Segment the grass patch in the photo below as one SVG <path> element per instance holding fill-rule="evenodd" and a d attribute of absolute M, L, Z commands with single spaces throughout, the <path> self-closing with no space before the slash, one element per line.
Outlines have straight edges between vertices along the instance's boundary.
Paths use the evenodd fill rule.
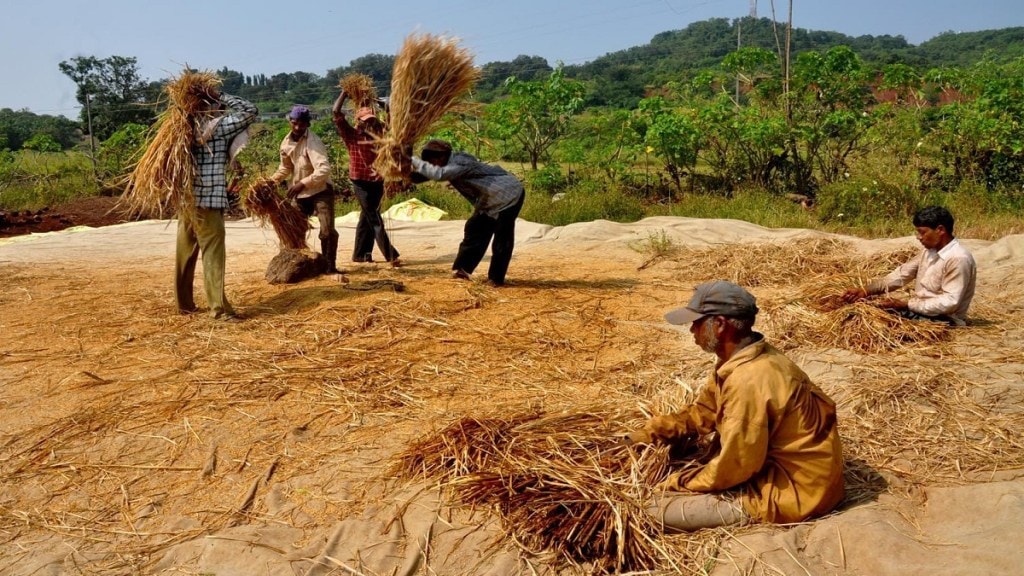
<path fill-rule="evenodd" d="M 91 161 L 82 152 L 40 152 L 25 150 L 14 153 L 7 161 L 0 164 L 0 210 L 34 210 L 47 206 L 64 203 L 80 198 L 95 196 L 100 191 L 94 178 Z"/>

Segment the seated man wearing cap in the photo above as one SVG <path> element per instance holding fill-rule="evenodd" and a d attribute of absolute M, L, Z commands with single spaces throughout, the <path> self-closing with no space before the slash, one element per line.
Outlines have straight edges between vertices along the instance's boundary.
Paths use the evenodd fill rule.
<path fill-rule="evenodd" d="M 453 153 L 451 145 L 443 140 L 431 140 L 422 147 L 421 158 L 412 157 L 413 173 L 431 180 L 446 181 L 475 207 L 465 225 L 463 237 L 453 267 L 453 278 L 468 279 L 485 255 L 488 245 L 491 245 L 492 255 L 488 271 L 488 281 L 495 286 L 503 286 L 515 243 L 515 223 L 525 200 L 525 190 L 520 180 L 499 166 L 482 162 L 466 152 Z"/>
<path fill-rule="evenodd" d="M 643 428 L 627 435 L 627 443 L 683 443 L 705 434 L 718 433 L 711 459 L 694 467 L 672 474 L 661 485 L 665 490 L 649 508 L 666 530 L 689 530 L 755 521 L 778 523 L 800 522 L 830 512 L 844 496 L 843 461 L 834 402 L 797 366 L 752 329 L 758 309 L 754 297 L 742 287 L 724 280 L 699 285 L 688 305 L 665 315 L 669 324 L 688 325 L 698 347 L 719 357 L 714 369 L 694 403 L 677 413 L 653 417 Z"/>
<path fill-rule="evenodd" d="M 311 111 L 306 106 L 295 106 L 288 115 L 291 130 L 280 145 L 280 165 L 271 178 L 276 184 L 290 178 L 287 196 L 296 202 L 306 217 L 316 213 L 319 224 L 319 235 L 321 251 L 328 264 L 327 273 L 337 273 L 336 260 L 338 240 L 334 217 L 334 191 L 331 183 L 329 157 L 325 146 L 319 137 L 309 129 L 311 118 Z"/>
<path fill-rule="evenodd" d="M 348 96 L 343 90 L 334 103 L 332 111 L 335 128 L 345 144 L 349 157 L 349 177 L 354 195 L 360 206 L 360 216 L 356 227 L 352 261 L 357 262 L 372 262 L 372 252 L 375 240 L 385 260 L 396 266 L 400 264 L 398 252 L 391 243 L 380 212 L 380 205 L 384 195 L 384 179 L 372 168 L 377 156 L 377 139 L 382 137 L 385 127 L 369 106 L 359 107 L 355 113 L 355 125 L 350 124 L 342 110 Z"/>

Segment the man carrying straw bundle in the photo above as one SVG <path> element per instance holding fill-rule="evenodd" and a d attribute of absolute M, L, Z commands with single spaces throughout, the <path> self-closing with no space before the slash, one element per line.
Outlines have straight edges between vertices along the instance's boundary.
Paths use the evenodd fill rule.
<path fill-rule="evenodd" d="M 667 530 L 684 531 L 756 521 L 779 523 L 799 522 L 830 512 L 844 496 L 842 453 L 834 403 L 802 370 L 752 329 L 758 310 L 754 296 L 740 286 L 723 280 L 698 285 L 688 305 L 665 314 L 668 323 L 689 326 L 695 341 L 703 350 L 717 355 L 718 362 L 695 402 L 681 412 L 654 417 L 641 429 L 628 434 L 626 443 L 678 443 L 715 432 L 719 435 L 716 452 L 707 463 L 670 475 L 660 486 L 667 490 L 648 509 Z"/>
<path fill-rule="evenodd" d="M 372 262 L 372 251 L 375 240 L 385 259 L 394 266 L 400 265 L 399 253 L 392 245 L 380 213 L 380 206 L 384 193 L 384 180 L 372 166 L 377 158 L 378 141 L 386 128 L 374 113 L 369 101 L 356 102 L 355 126 L 350 124 L 342 109 L 348 95 L 343 89 L 333 105 L 333 122 L 347 149 L 350 161 L 349 172 L 353 193 L 360 206 L 360 216 L 356 227 L 352 262 Z"/>
<path fill-rule="evenodd" d="M 920 209 L 913 217 L 912 222 L 916 229 L 916 237 L 923 247 L 918 256 L 897 268 L 884 278 L 873 280 L 865 288 L 853 288 L 846 290 L 842 297 L 846 302 L 852 302 L 900 288 L 914 279 L 915 285 L 913 296 L 909 300 L 887 297 L 874 302 L 878 307 L 891 311 L 909 319 L 919 319 L 948 323 L 955 326 L 966 325 L 967 312 L 975 292 L 976 278 L 976 265 L 972 255 L 953 235 L 954 218 L 947 209 L 936 205 Z"/>
<path fill-rule="evenodd" d="M 515 223 L 525 200 L 525 189 L 519 180 L 499 166 L 484 163 L 464 152 L 453 153 L 451 145 L 443 140 L 429 140 L 422 150 L 421 157 L 412 157 L 412 166 L 415 173 L 431 180 L 446 181 L 474 206 L 474 211 L 465 224 L 464 235 L 452 268 L 454 278 L 468 280 L 482 259 L 490 243 L 492 254 L 487 280 L 494 286 L 503 286 L 515 243 Z"/>
<path fill-rule="evenodd" d="M 270 179 L 275 185 L 289 179 L 287 196 L 294 201 L 306 217 L 315 213 L 319 223 L 319 236 L 322 254 L 327 262 L 327 273 L 337 273 L 336 258 L 339 235 L 335 227 L 334 204 L 334 190 L 331 183 L 329 158 L 326 147 L 318 136 L 310 130 L 311 113 L 308 107 L 296 105 L 287 116 L 291 129 L 280 144 L 280 164 Z"/>
<path fill-rule="evenodd" d="M 226 170 L 229 160 L 229 148 L 232 141 L 257 119 L 258 111 L 254 105 L 238 97 L 220 93 L 211 87 L 205 95 L 197 117 L 192 119 L 196 126 L 191 151 L 195 164 L 193 187 L 196 208 L 194 214 L 179 214 L 177 238 L 175 280 L 177 306 L 181 313 L 192 313 L 197 310 L 193 296 L 193 284 L 196 261 L 201 252 L 203 261 L 204 289 L 211 314 L 216 320 L 239 321 L 224 293 L 226 257 L 223 213 L 230 205 L 227 190 Z M 225 115 L 222 111 L 226 108 L 234 109 L 235 113 Z"/>

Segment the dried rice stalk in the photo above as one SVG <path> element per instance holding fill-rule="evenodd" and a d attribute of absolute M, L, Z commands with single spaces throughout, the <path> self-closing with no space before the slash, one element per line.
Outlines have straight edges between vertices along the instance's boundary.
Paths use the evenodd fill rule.
<path fill-rule="evenodd" d="M 265 177 L 252 182 L 243 199 L 243 205 L 247 214 L 258 219 L 261 225 L 265 226 L 269 221 L 278 237 L 282 248 L 297 249 L 307 248 L 306 239 L 307 233 L 311 228 L 308 218 L 290 202 L 278 195 L 276 183 Z"/>
<path fill-rule="evenodd" d="M 346 76 L 340 80 L 339 86 L 348 96 L 356 107 L 368 107 L 373 105 L 377 97 L 376 91 L 371 77 L 365 74 L 353 73 Z"/>
<path fill-rule="evenodd" d="M 479 77 L 479 70 L 473 66 L 473 54 L 458 46 L 458 40 L 428 34 L 414 35 L 407 37 L 395 61 L 393 70 L 388 131 L 382 139 L 380 152 L 373 168 L 387 180 L 407 180 L 411 168 L 405 151 L 430 132 L 433 126 L 467 94 Z"/>
<path fill-rule="evenodd" d="M 946 324 L 927 321 L 910 320 L 877 307 L 870 299 L 850 304 L 841 299 L 842 287 L 865 285 L 864 278 L 847 275 L 835 275 L 816 278 L 803 287 L 798 297 L 777 305 L 768 304 L 764 307 L 768 328 L 777 342 L 799 345 L 813 343 L 819 346 L 847 349 L 867 353 L 885 352 L 913 346 L 934 344 L 948 338 L 950 329 Z"/>
<path fill-rule="evenodd" d="M 590 563 L 599 573 L 654 569 L 675 563 L 654 538 L 660 532 L 645 509 L 654 487 L 668 472 L 668 448 L 646 447 L 637 452 L 617 442 L 614 434 L 622 428 L 611 423 L 616 419 L 587 414 L 545 416 L 530 414 L 501 418 L 478 419 L 464 418 L 438 433 L 427 436 L 405 450 L 394 470 L 399 477 L 410 479 L 425 477 L 440 481 L 466 504 L 497 509 L 507 536 L 532 552 L 552 551 L 572 564 Z"/>
<path fill-rule="evenodd" d="M 213 73 L 186 70 L 182 75 L 168 83 L 165 89 L 170 103 L 166 111 L 162 113 L 151 131 L 146 149 L 129 177 L 127 189 L 120 201 L 128 212 L 135 216 L 162 218 L 176 212 L 180 218 L 189 218 L 195 211 L 193 188 L 196 166 L 191 150 L 198 124 L 203 119 L 205 106 L 204 97 L 221 84 L 219 78 Z"/>

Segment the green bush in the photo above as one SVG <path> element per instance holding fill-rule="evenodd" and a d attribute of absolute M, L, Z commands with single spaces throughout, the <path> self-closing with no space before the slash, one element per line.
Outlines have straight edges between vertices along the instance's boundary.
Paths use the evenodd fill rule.
<path fill-rule="evenodd" d="M 557 226 L 602 219 L 618 222 L 631 222 L 643 218 L 645 214 L 643 203 L 638 199 L 623 194 L 616 190 L 605 187 L 601 182 L 585 181 L 572 185 L 562 196 L 552 197 L 542 194 L 528 194 L 521 217 L 530 221 Z"/>
<path fill-rule="evenodd" d="M 854 177 L 823 186 L 817 195 L 818 204 L 817 209 L 820 219 L 826 223 L 840 223 L 846 225 L 862 225 L 875 221 L 893 220 L 904 221 L 911 217 L 916 210 L 925 205 L 939 203 L 934 194 L 920 191 L 917 187 L 904 182 L 898 183 L 866 177 Z"/>
<path fill-rule="evenodd" d="M 36 209 L 66 202 L 78 198 L 96 195 L 99 191 L 95 181 L 90 160 L 84 154 L 77 152 L 53 152 L 47 153 L 25 150 L 15 153 L 13 162 L 4 163 L 0 169 L 0 208 L 16 210 L 27 209 Z"/>
<path fill-rule="evenodd" d="M 22 145 L 25 150 L 32 150 L 42 152 L 60 152 L 62 148 L 60 144 L 50 135 L 42 133 L 37 133 Z"/>
<path fill-rule="evenodd" d="M 527 189 L 531 192 L 540 192 L 552 195 L 563 191 L 569 186 L 569 180 L 557 163 L 550 163 L 526 174 L 526 181 Z"/>

